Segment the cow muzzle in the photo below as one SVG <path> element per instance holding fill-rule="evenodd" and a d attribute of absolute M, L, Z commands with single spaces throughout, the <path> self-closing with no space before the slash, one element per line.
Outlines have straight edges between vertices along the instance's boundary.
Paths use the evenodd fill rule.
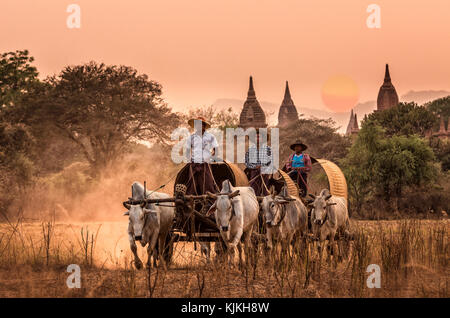
<path fill-rule="evenodd" d="M 142 235 L 138 235 L 140 236 L 135 236 L 135 240 L 137 241 L 141 241 L 142 239 Z"/>
<path fill-rule="evenodd" d="M 323 220 L 319 219 L 315 219 L 317 220 L 314 220 L 314 223 L 318 225 L 322 225 L 323 224 Z"/>
<path fill-rule="evenodd" d="M 227 232 L 229 229 L 229 227 L 227 226 L 222 226 L 221 228 L 223 232 Z"/>

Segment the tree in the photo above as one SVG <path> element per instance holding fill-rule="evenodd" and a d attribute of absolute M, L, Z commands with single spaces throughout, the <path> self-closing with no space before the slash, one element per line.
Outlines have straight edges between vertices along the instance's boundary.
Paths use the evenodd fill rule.
<path fill-rule="evenodd" d="M 300 139 L 308 146 L 307 152 L 315 157 L 328 159 L 332 161 L 337 161 L 345 156 L 351 144 L 351 140 L 341 135 L 337 131 L 338 129 L 335 124 L 331 119 L 326 120 L 313 118 L 311 119 L 300 118 L 300 119 L 292 123 L 287 127 L 280 128 L 280 134 L 279 138 L 280 142 L 280 164 L 282 164 L 281 158 L 286 159 L 292 151 L 289 147 L 295 140 Z"/>
<path fill-rule="evenodd" d="M 378 122 L 371 120 L 365 120 L 359 133 L 347 156 L 342 162 L 349 186 L 350 198 L 359 212 L 369 196 L 373 199 L 382 199 L 389 205 L 394 202 L 394 210 L 398 205 L 398 201 L 402 196 L 404 188 L 421 187 L 431 183 L 436 178 L 438 171 L 434 164 L 434 153 L 424 140 L 415 135 L 411 136 L 396 135 L 391 137 L 387 136 L 385 129 L 378 125 Z"/>
<path fill-rule="evenodd" d="M 186 120 L 199 116 L 203 117 L 211 123 L 212 127 L 216 127 L 224 130 L 227 128 L 236 128 L 239 123 L 239 115 L 233 111 L 231 107 L 225 110 L 217 110 L 212 106 L 206 107 L 201 108 L 201 107 L 189 110 Z"/>
<path fill-rule="evenodd" d="M 28 50 L 21 51 L 17 51 L 4 53 L 0 55 L 0 108 L 14 105 L 22 95 L 26 93 L 30 87 L 39 81 L 37 77 L 38 73 L 36 67 L 30 65 L 34 60 L 34 58 L 30 56 Z"/>
<path fill-rule="evenodd" d="M 442 116 L 447 119 L 450 117 L 450 96 L 445 96 L 447 97 L 440 98 L 432 101 L 425 104 L 424 105 L 426 108 L 434 113 L 439 116 L 443 115 Z"/>
<path fill-rule="evenodd" d="M 12 121 L 8 115 L 16 106 L 22 98 L 35 84 L 39 83 L 37 69 L 31 65 L 33 58 L 28 55 L 28 51 L 24 50 L 0 54 L 0 212 L 5 213 L 14 200 L 21 196 L 19 194 L 25 185 L 31 180 L 34 169 L 34 165 L 30 157 L 31 150 L 35 141 L 28 126 Z"/>
<path fill-rule="evenodd" d="M 427 109 L 433 113 L 438 117 L 442 116 L 446 125 L 448 125 L 448 120 L 450 117 L 450 96 L 448 96 L 438 99 L 437 99 L 423 105 L 427 108 Z M 436 121 L 435 126 L 434 124 L 433 130 L 435 131 L 439 129 L 439 121 Z"/>
<path fill-rule="evenodd" d="M 387 135 L 390 136 L 397 134 L 405 135 L 407 136 L 415 134 L 422 136 L 436 124 L 437 118 L 433 112 L 423 106 L 419 106 L 413 102 L 408 103 L 399 103 L 398 105 L 382 111 L 374 112 L 368 115 L 368 120 L 375 121 L 382 127 L 385 129 Z"/>
<path fill-rule="evenodd" d="M 5 213 L 13 201 L 19 198 L 24 185 L 28 183 L 31 179 L 33 171 L 33 164 L 28 156 L 29 150 L 33 142 L 33 139 L 27 128 L 23 125 L 17 125 L 4 123 L 0 123 L 0 213 Z"/>
<path fill-rule="evenodd" d="M 48 77 L 45 81 L 45 85 L 37 89 L 24 100 L 22 113 L 30 114 L 24 120 L 31 125 L 44 125 L 55 129 L 78 147 L 93 169 L 94 174 L 106 167 L 121 155 L 126 150 L 129 143 L 144 140 L 164 143 L 170 140 L 170 133 L 178 124 L 179 119 L 163 101 L 161 97 L 161 85 L 149 79 L 147 75 L 139 75 L 135 69 L 127 66 L 109 66 L 92 62 L 84 65 L 68 66 L 57 76 Z"/>

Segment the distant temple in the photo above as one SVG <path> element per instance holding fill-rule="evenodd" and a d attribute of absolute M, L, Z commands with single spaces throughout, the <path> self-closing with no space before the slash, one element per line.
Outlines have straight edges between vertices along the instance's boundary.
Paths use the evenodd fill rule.
<path fill-rule="evenodd" d="M 378 95 L 377 102 L 377 110 L 380 111 L 390 108 L 397 105 L 399 103 L 399 99 L 395 88 L 392 84 L 388 64 L 386 64 L 384 82 L 380 88 Z"/>
<path fill-rule="evenodd" d="M 396 91 L 391 81 L 390 73 L 388 64 L 386 64 L 384 81 L 382 85 L 379 90 L 377 101 L 377 110 L 375 111 L 380 111 L 388 109 L 395 106 L 399 104 L 399 99 Z M 356 112 L 355 115 L 352 108 L 349 122 L 347 127 L 346 134 L 347 136 L 356 135 L 359 131 L 359 129 Z"/>
<path fill-rule="evenodd" d="M 298 115 L 297 110 L 291 97 L 291 96 L 288 83 L 286 80 L 286 86 L 285 91 L 284 98 L 280 107 L 278 115 L 278 126 L 282 127 L 285 126 L 289 125 L 289 124 L 298 120 Z"/>
<path fill-rule="evenodd" d="M 440 126 L 438 131 L 436 132 L 432 132 L 432 130 L 429 131 L 426 136 L 429 137 L 436 137 L 440 139 L 445 139 L 450 137 L 450 127 L 447 127 L 446 129 L 444 119 L 441 115 L 440 117 Z M 449 117 L 447 126 L 449 126 L 450 120 L 450 118 Z"/>
<path fill-rule="evenodd" d="M 250 127 L 259 128 L 267 128 L 266 118 L 265 114 L 258 101 L 256 97 L 255 91 L 253 85 L 253 80 L 251 75 L 250 77 L 248 94 L 247 99 L 244 104 L 242 111 L 240 115 L 239 123 L 239 127 L 246 129 Z"/>
<path fill-rule="evenodd" d="M 359 129 L 357 117 L 356 112 L 354 115 L 353 109 L 351 110 L 350 119 L 347 128 L 346 132 L 346 136 L 350 136 L 355 135 L 359 132 Z"/>

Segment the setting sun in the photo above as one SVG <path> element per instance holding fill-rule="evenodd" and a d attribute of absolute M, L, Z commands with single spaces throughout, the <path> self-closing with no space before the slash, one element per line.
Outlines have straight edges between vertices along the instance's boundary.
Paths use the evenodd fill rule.
<path fill-rule="evenodd" d="M 321 96 L 324 103 L 329 109 L 335 112 L 344 112 L 349 110 L 355 106 L 358 101 L 359 97 L 359 90 L 357 85 L 354 80 L 347 76 L 343 75 L 338 75 L 328 78 L 327 80 L 323 85 L 321 89 Z"/>

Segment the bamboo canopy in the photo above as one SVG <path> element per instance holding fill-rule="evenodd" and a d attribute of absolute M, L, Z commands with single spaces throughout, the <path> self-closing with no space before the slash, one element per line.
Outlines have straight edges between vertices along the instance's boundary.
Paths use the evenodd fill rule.
<path fill-rule="evenodd" d="M 340 168 L 334 163 L 328 160 L 324 159 L 315 159 L 321 166 L 324 170 L 328 178 L 330 193 L 333 195 L 343 197 L 348 201 L 348 192 L 346 180 L 344 175 Z"/>

